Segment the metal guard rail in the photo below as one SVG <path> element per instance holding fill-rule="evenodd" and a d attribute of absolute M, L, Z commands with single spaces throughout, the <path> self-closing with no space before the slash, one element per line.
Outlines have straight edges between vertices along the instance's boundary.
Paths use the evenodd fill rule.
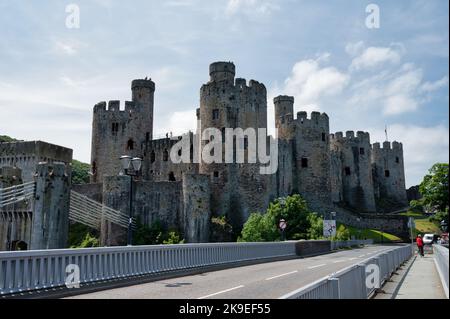
<path fill-rule="evenodd" d="M 67 274 L 65 269 L 69 265 L 77 265 L 80 270 L 80 285 L 102 281 L 181 270 L 246 261 L 283 257 L 296 256 L 295 242 L 280 242 L 278 243 L 231 243 L 209 244 L 191 244 L 163 246 L 147 246 L 77 249 L 53 250 L 10 252 L 0 252 L 0 296 L 65 286 Z"/>
<path fill-rule="evenodd" d="M 449 250 L 448 248 L 441 245 L 433 245 L 433 251 L 434 259 L 445 293 L 447 298 L 449 298 Z"/>
<path fill-rule="evenodd" d="M 280 298 L 281 299 L 368 299 L 376 292 L 376 287 L 370 288 L 366 286 L 366 268 L 370 265 L 376 265 L 379 270 L 380 278 L 379 287 L 382 287 L 384 283 L 388 280 L 399 266 L 412 257 L 412 249 L 410 245 L 402 247 L 396 248 L 379 254 L 358 264 L 346 268 L 330 276 L 327 276 L 313 283 Z"/>

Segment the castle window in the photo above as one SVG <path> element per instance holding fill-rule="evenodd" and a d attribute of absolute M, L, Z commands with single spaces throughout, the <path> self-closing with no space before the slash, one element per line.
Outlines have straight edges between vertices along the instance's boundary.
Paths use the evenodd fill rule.
<path fill-rule="evenodd" d="M 148 131 L 146 134 L 146 141 L 148 142 L 150 139 L 150 134 Z"/>
<path fill-rule="evenodd" d="M 325 143 L 326 139 L 326 133 L 322 133 L 322 141 L 324 141 Z"/>
<path fill-rule="evenodd" d="M 117 135 L 117 134 L 119 130 L 119 123 L 112 123 L 112 133 L 113 135 Z"/>
<path fill-rule="evenodd" d="M 213 120 L 218 120 L 219 118 L 219 111 L 218 109 L 214 109 L 212 115 Z"/>
<path fill-rule="evenodd" d="M 163 161 L 166 162 L 168 161 L 169 155 L 167 149 L 165 149 L 163 153 Z"/>
<path fill-rule="evenodd" d="M 181 149 L 179 150 L 178 151 L 178 156 L 180 156 L 181 158 L 182 154 L 182 149 Z"/>
<path fill-rule="evenodd" d="M 218 171 L 214 171 L 213 175 L 215 179 L 216 178 L 219 178 L 219 172 Z"/>
<path fill-rule="evenodd" d="M 396 157 L 396 163 L 399 164 L 400 162 L 400 161 L 399 157 Z"/>
<path fill-rule="evenodd" d="M 385 177 L 388 178 L 390 177 L 390 171 L 389 170 L 385 170 Z"/>
<path fill-rule="evenodd" d="M 360 155 L 365 155 L 365 149 L 364 148 L 360 148 Z"/>
<path fill-rule="evenodd" d="M 306 158 L 302 158 L 301 160 L 301 164 L 302 168 L 308 168 L 308 159 Z"/>
<path fill-rule="evenodd" d="M 154 151 L 153 150 L 150 156 L 150 160 L 152 164 L 153 163 L 156 161 L 156 155 Z"/>
<path fill-rule="evenodd" d="M 95 175 L 97 171 L 97 165 L 95 160 L 92 164 L 92 174 L 94 174 Z"/>
<path fill-rule="evenodd" d="M 173 172 L 170 172 L 169 175 L 169 181 L 171 182 L 175 182 L 176 180 L 175 176 Z"/>
<path fill-rule="evenodd" d="M 129 139 L 127 143 L 127 150 L 134 150 L 134 141 L 131 139 Z"/>
<path fill-rule="evenodd" d="M 345 167 L 345 174 L 346 176 L 350 176 L 351 175 L 351 171 L 350 167 Z"/>

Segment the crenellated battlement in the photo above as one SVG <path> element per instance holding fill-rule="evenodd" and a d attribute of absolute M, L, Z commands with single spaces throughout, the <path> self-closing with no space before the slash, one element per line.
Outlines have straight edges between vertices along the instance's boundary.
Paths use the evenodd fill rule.
<path fill-rule="evenodd" d="M 312 112 L 308 118 L 308 113 L 304 111 L 301 111 L 297 113 L 297 118 L 293 120 L 296 124 L 297 126 L 304 127 L 309 127 L 311 128 L 316 127 L 321 128 L 330 126 L 329 125 L 329 118 L 327 114 L 325 113 L 316 112 Z"/>
<path fill-rule="evenodd" d="M 112 100 L 108 102 L 103 101 L 98 103 L 94 106 L 94 114 L 116 113 L 117 114 L 124 113 L 128 113 L 138 111 L 138 105 L 136 102 L 130 101 L 126 101 L 122 104 L 121 101 L 117 100 Z M 124 108 L 121 107 L 124 105 Z"/>
<path fill-rule="evenodd" d="M 384 143 L 383 141 L 383 145 L 381 148 L 381 143 L 377 142 L 373 144 L 372 145 L 372 150 L 375 151 L 382 151 L 380 150 L 387 151 L 398 151 L 402 152 L 403 150 L 403 144 L 399 142 L 395 141 L 391 143 L 392 142 L 385 141 Z"/>
<path fill-rule="evenodd" d="M 179 137 L 169 138 L 165 138 L 157 139 L 147 142 L 147 149 L 157 151 L 162 151 L 166 150 L 170 152 L 171 148 L 180 141 L 182 137 L 180 135 Z M 192 136 L 191 139 L 192 141 Z"/>
<path fill-rule="evenodd" d="M 346 131 L 345 135 L 345 137 L 343 132 L 337 132 L 333 134 L 330 134 L 330 138 L 331 142 L 338 143 L 343 143 L 362 144 L 366 143 L 370 144 L 370 133 L 361 131 L 356 132 L 356 136 L 354 131 Z"/>
<path fill-rule="evenodd" d="M 132 90 L 143 88 L 149 89 L 154 92 L 155 90 L 155 82 L 154 82 L 150 79 L 137 79 L 132 81 L 132 85 L 131 86 Z"/>

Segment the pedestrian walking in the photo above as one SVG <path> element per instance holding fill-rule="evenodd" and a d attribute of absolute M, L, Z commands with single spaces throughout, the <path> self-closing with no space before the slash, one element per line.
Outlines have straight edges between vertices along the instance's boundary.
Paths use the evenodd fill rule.
<path fill-rule="evenodd" d="M 419 234 L 416 239 L 416 243 L 419 251 L 420 256 L 423 257 L 424 257 L 424 244 L 422 238 L 423 237 Z"/>

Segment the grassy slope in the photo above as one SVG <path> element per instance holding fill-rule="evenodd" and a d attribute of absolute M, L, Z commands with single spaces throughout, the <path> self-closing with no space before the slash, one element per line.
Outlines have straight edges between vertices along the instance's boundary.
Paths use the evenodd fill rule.
<path fill-rule="evenodd" d="M 414 218 L 416 226 L 414 233 L 415 236 L 420 233 L 421 234 L 431 233 L 434 234 L 441 234 L 442 232 L 437 223 L 431 222 L 427 216 L 421 213 L 408 211 L 410 212 L 401 215 L 412 217 Z"/>
<path fill-rule="evenodd" d="M 391 242 L 395 242 L 402 241 L 400 238 L 394 235 L 376 230 L 372 229 L 360 229 L 353 227 L 347 226 L 347 227 L 350 231 L 351 236 L 353 236 L 358 239 L 373 239 L 375 243 L 384 242 L 384 243 Z"/>

